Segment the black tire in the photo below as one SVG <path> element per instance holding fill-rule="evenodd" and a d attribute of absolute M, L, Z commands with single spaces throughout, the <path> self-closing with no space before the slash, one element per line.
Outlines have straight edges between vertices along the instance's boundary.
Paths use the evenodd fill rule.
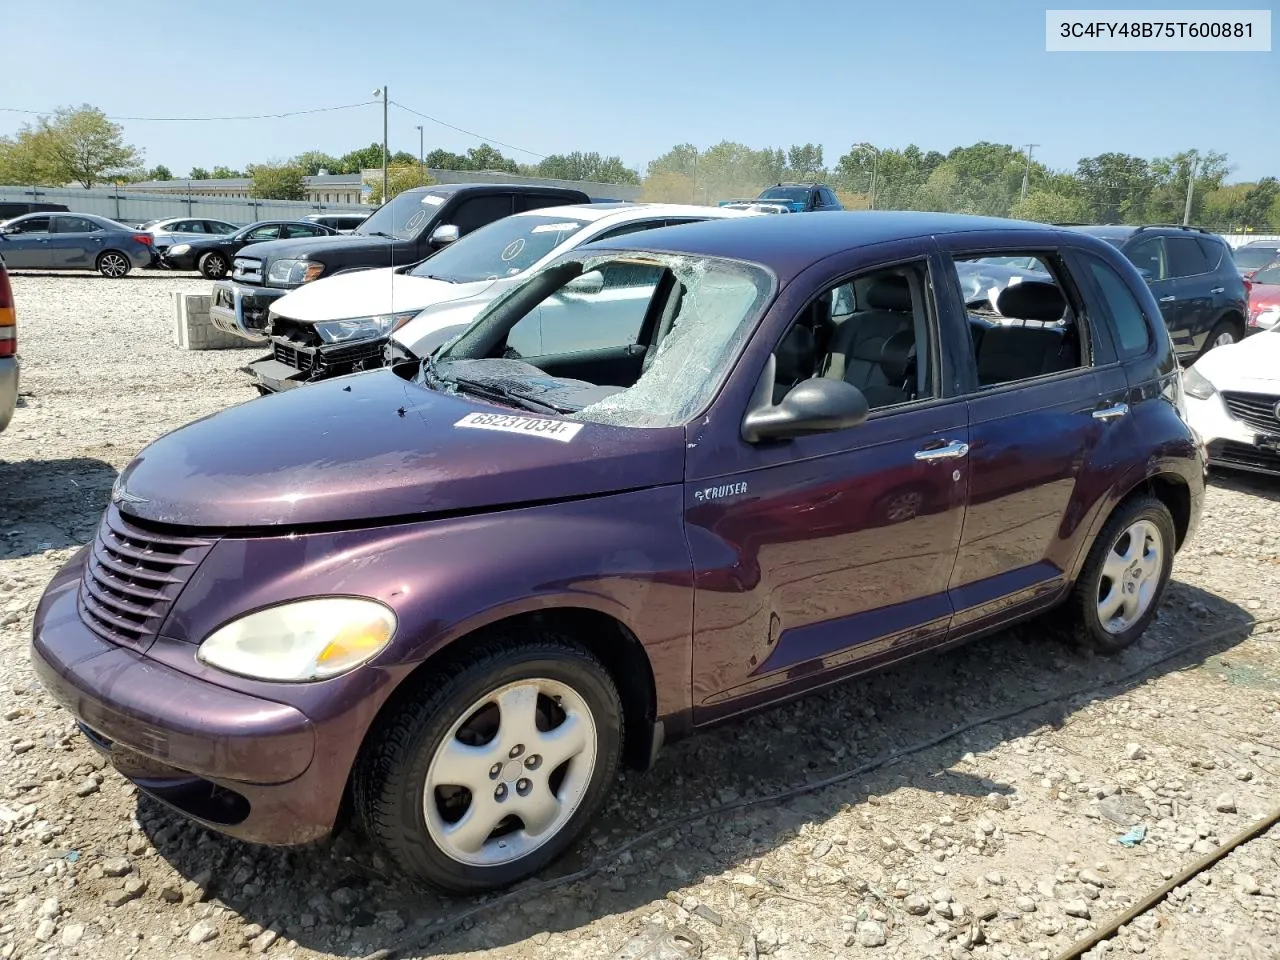
<path fill-rule="evenodd" d="M 1237 324 L 1225 319 L 1215 324 L 1204 344 L 1197 358 L 1204 356 L 1217 345 L 1223 345 L 1227 344 L 1218 344 L 1218 340 L 1226 336 L 1230 337 L 1230 343 L 1236 343 L 1241 340 L 1242 334 Z"/>
<path fill-rule="evenodd" d="M 200 256 L 197 264 L 199 272 L 207 279 L 214 280 L 221 279 L 227 275 L 229 264 L 225 255 L 217 251 L 210 251 Z"/>
<path fill-rule="evenodd" d="M 1138 495 L 1124 501 L 1116 509 L 1093 543 L 1069 602 L 1073 619 L 1072 637 L 1081 645 L 1103 654 L 1115 654 L 1129 647 L 1138 640 L 1156 615 L 1169 581 L 1175 551 L 1176 533 L 1172 517 L 1168 509 L 1160 500 L 1148 495 Z M 1104 586 L 1114 586 L 1103 571 L 1112 550 L 1131 527 L 1146 520 L 1158 533 L 1160 541 L 1159 575 L 1150 600 L 1142 614 L 1128 628 L 1121 631 L 1110 630 L 1103 622 L 1098 609 Z"/>
<path fill-rule="evenodd" d="M 603 803 L 615 779 L 623 749 L 623 711 L 615 683 L 599 660 L 564 637 L 548 631 L 526 630 L 517 635 L 490 642 L 425 677 L 397 697 L 386 718 L 368 736 L 354 773 L 352 789 L 354 813 L 366 832 L 407 875 L 450 893 L 474 893 L 508 886 L 543 869 L 566 850 Z M 571 815 L 555 833 L 526 855 L 498 865 L 467 864 L 447 853 L 431 834 L 424 811 L 428 771 L 440 745 L 475 703 L 506 685 L 538 677 L 570 687 L 588 706 L 596 729 L 595 763 L 586 788 Z"/>
<path fill-rule="evenodd" d="M 112 279 L 118 279 L 128 274 L 132 268 L 132 263 L 127 256 L 116 250 L 107 250 L 100 253 L 95 262 L 95 268 L 102 276 Z"/>

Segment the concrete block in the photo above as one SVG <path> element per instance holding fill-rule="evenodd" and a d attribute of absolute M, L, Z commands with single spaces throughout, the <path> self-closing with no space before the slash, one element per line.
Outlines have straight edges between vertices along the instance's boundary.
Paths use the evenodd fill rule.
<path fill-rule="evenodd" d="M 243 339 L 219 330 L 210 323 L 208 314 L 212 295 L 184 292 L 173 292 L 175 314 L 174 341 L 180 349 L 193 350 L 243 349 L 249 348 L 262 349 L 262 345 L 251 343 Z"/>

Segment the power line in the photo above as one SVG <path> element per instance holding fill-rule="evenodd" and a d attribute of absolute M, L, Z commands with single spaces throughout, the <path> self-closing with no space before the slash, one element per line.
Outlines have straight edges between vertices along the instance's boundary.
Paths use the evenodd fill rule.
<path fill-rule="evenodd" d="M 476 132 L 467 130 L 413 109 L 396 101 L 390 101 L 396 106 L 414 115 L 453 130 L 478 139 L 485 142 L 493 143 L 511 150 L 531 155 L 540 159 L 546 159 L 546 155 L 521 147 L 492 138 L 486 137 Z"/>
<path fill-rule="evenodd" d="M 114 121 L 167 122 L 204 122 L 279 119 L 302 115 L 346 110 L 370 105 L 376 102 L 372 100 L 350 104 L 315 108 L 272 114 L 202 117 L 152 117 L 130 116 L 107 116 L 106 119 Z M 0 107 L 0 112 L 15 113 L 39 116 L 49 115 L 55 111 L 39 111 L 20 108 Z"/>

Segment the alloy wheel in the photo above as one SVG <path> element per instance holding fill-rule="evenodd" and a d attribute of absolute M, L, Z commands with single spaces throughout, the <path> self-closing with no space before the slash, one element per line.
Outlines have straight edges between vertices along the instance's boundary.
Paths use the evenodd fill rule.
<path fill-rule="evenodd" d="M 555 837 L 573 816 L 591 784 L 596 761 L 597 726 L 585 699 L 566 683 L 540 678 L 517 681 L 492 691 L 467 708 L 437 748 L 428 768 L 423 801 L 425 823 L 434 842 L 454 861 L 473 866 L 497 866 L 524 858 Z"/>
<path fill-rule="evenodd" d="M 99 262 L 99 270 L 105 276 L 111 278 L 123 277 L 129 270 L 129 263 L 121 254 L 109 252 L 102 255 Z"/>
<path fill-rule="evenodd" d="M 1160 530 L 1153 522 L 1143 519 L 1128 526 L 1112 544 L 1102 568 L 1097 600 L 1098 620 L 1109 634 L 1120 634 L 1131 628 L 1147 611 L 1159 590 L 1164 556 L 1164 545 Z"/>
<path fill-rule="evenodd" d="M 1229 330 L 1225 330 L 1216 337 L 1212 343 L 1213 348 L 1227 346 L 1235 343 L 1235 337 L 1233 332 Z"/>

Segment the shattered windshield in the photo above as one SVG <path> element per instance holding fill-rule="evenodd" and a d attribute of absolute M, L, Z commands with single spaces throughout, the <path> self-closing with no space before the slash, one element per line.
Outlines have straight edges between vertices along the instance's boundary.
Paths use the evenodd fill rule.
<path fill-rule="evenodd" d="M 355 233 L 361 235 L 380 235 L 402 240 L 415 239 L 449 197 L 447 195 L 429 192 L 421 193 L 411 191 L 399 194 L 372 214 L 356 228 Z"/>
<path fill-rule="evenodd" d="M 775 289 L 772 276 L 759 266 L 718 258 L 646 253 L 559 260 L 496 300 L 464 333 L 422 364 L 426 386 L 475 395 L 505 405 L 597 423 L 646 428 L 669 427 L 685 423 L 709 405 Z"/>
<path fill-rule="evenodd" d="M 588 226 L 588 222 L 570 217 L 538 216 L 514 216 L 493 222 L 456 241 L 409 271 L 412 276 L 443 279 L 458 283 L 507 277 L 526 271 L 565 240 Z"/>

